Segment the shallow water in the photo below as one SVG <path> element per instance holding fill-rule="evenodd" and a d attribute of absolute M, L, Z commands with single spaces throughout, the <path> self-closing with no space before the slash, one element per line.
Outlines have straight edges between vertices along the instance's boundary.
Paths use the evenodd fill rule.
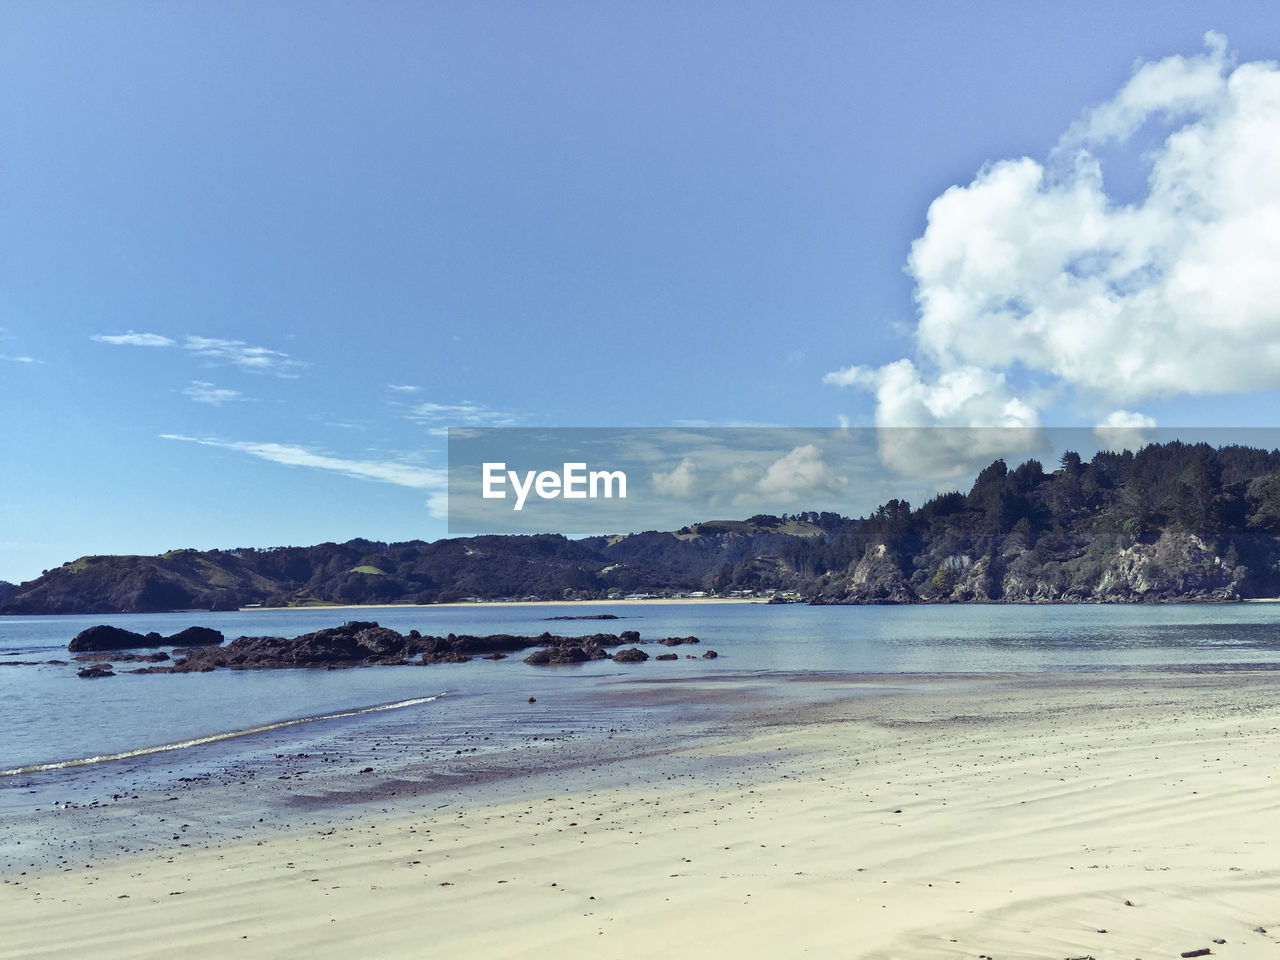
<path fill-rule="evenodd" d="M 14 787 L 62 783 L 74 793 L 73 767 L 32 778 L 32 768 L 115 756 L 110 764 L 175 773 L 184 762 L 215 759 L 227 763 L 266 752 L 313 752 L 342 744 L 355 756 L 366 741 L 393 734 L 443 746 L 474 730 L 486 730 L 483 749 L 494 749 L 518 739 L 657 723 L 655 709 L 617 706 L 611 692 L 635 679 L 734 679 L 744 684 L 769 681 L 771 696 L 787 689 L 782 678 L 828 673 L 937 673 L 1266 668 L 1280 667 L 1280 605 L 1000 606 L 819 607 L 753 604 L 641 604 L 624 605 L 491 605 L 351 610 L 265 610 L 223 613 L 0 618 L 0 661 L 69 659 L 65 645 L 80 630 L 97 623 L 168 634 L 195 623 L 227 634 L 292 636 L 359 617 L 406 631 L 575 635 L 636 629 L 647 639 L 694 634 L 702 639 L 700 646 L 675 648 L 681 660 L 625 665 L 602 661 L 564 667 L 530 667 L 518 656 L 460 664 L 320 670 L 231 671 L 178 675 L 126 675 L 89 681 L 76 677 L 76 664 L 0 668 L 0 771 L 23 771 L 0 777 L 0 806 L 14 801 Z M 606 611 L 623 620 L 548 622 L 547 617 Z M 710 648 L 721 654 L 714 660 L 684 658 Z M 175 746 L 149 764 L 143 762 L 154 748 Z M 542 705 L 530 711 L 531 695 Z"/>

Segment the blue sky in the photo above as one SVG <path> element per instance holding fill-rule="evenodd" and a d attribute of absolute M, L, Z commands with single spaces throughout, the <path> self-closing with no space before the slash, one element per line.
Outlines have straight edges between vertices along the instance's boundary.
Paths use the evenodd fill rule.
<path fill-rule="evenodd" d="M 81 554 L 444 536 L 444 521 L 425 506 L 441 485 L 447 426 L 894 425 L 1266 425 L 1280 386 L 1280 326 L 1264 272 L 1280 186 L 1244 161 L 1272 150 L 1280 12 L 1267 3 L 1096 3 L 128 3 L 13 2 L 0 7 L 0 483 L 0 578 L 19 581 Z M 1245 159 L 1209 184 L 1214 149 Z M 1209 275 L 1231 295 L 1203 289 Z"/>

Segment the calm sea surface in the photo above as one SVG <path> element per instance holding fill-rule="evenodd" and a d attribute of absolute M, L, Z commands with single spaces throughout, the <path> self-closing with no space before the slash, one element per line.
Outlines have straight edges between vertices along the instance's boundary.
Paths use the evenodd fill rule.
<path fill-rule="evenodd" d="M 221 671 L 186 675 L 122 675 L 93 681 L 77 678 L 76 665 L 0 667 L 0 771 L 24 770 L 0 776 L 0 792 L 41 764 L 58 764 L 181 744 L 172 754 L 230 757 L 259 749 L 303 749 L 325 741 L 363 742 L 393 724 L 411 724 L 423 738 L 472 729 L 495 730 L 524 720 L 528 696 L 549 700 L 560 712 L 538 714 L 543 728 L 586 723 L 608 693 L 639 678 L 727 679 L 784 688 L 787 677 L 841 672 L 902 673 L 1028 672 L 1192 668 L 1280 668 L 1280 604 L 1120 606 L 1006 606 L 810 607 L 802 605 L 638 603 L 619 606 L 562 605 L 393 608 L 360 611 L 290 610 L 114 616 L 0 617 L 0 661 L 69 659 L 65 644 L 81 630 L 96 623 L 167 634 L 193 624 L 215 627 L 231 638 L 241 635 L 292 636 L 359 617 L 403 631 L 537 634 L 547 629 L 562 636 L 637 629 L 645 639 L 696 634 L 703 644 L 679 649 L 681 660 L 624 665 L 603 661 L 567 667 L 530 667 L 519 658 L 443 665 L 319 670 Z M 547 622 L 546 617 L 606 611 L 624 618 L 616 621 Z M 287 722 L 303 722 L 224 740 L 219 736 Z M 709 648 L 721 654 L 716 660 L 683 658 Z"/>

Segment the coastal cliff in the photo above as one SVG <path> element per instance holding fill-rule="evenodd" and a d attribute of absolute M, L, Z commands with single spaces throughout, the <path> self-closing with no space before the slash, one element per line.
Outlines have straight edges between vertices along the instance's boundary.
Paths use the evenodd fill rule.
<path fill-rule="evenodd" d="M 1124 603 L 1141 602 L 1223 602 L 1270 594 L 1258 590 L 1249 568 L 1222 556 L 1196 534 L 1183 531 L 1165 531 L 1152 542 L 1118 547 L 1104 555 L 1070 557 L 1064 562 L 1038 557 L 1033 549 L 1024 548 L 981 555 L 953 554 L 941 558 L 932 576 L 909 578 L 904 568 L 923 558 L 895 557 L 884 543 L 869 546 L 843 583 L 834 577 L 815 602 L 840 604 L 998 602 L 1033 603 L 1066 602 Z M 1270 542 L 1269 564 L 1277 561 L 1276 543 Z"/>

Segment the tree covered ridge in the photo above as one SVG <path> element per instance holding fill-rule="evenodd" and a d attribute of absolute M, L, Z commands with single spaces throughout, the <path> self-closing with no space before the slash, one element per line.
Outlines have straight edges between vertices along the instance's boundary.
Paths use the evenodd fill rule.
<path fill-rule="evenodd" d="M 968 492 L 950 491 L 916 507 L 894 498 L 861 519 L 817 511 L 695 524 L 679 530 L 571 540 L 559 535 L 492 536 L 392 543 L 364 540 L 272 549 L 176 550 L 154 557 L 122 556 L 82 557 L 0 596 L 0 613 L 97 613 L 315 603 L 430 603 L 475 598 L 593 599 L 635 593 L 773 591 L 818 602 L 852 602 L 1224 600 L 1280 593 L 1280 451 L 1174 442 L 1119 453 L 1103 451 L 1087 462 L 1069 450 L 1051 472 L 1032 459 L 1012 469 L 999 459 L 981 471 Z"/>
<path fill-rule="evenodd" d="M 1123 452 L 1101 451 L 1087 462 L 1072 450 L 1064 453 L 1053 473 L 1032 459 L 1011 470 L 999 458 L 979 473 L 968 493 L 952 492 L 937 496 L 915 510 L 904 501 L 890 500 L 846 533 L 824 542 L 795 544 L 785 551 L 786 562 L 820 580 L 819 596 L 840 600 L 845 571 L 863 579 L 851 587 L 851 599 L 1012 599 L 1223 599 L 1277 592 L 1277 535 L 1280 531 L 1280 452 L 1233 445 L 1220 448 L 1176 441 Z M 1122 569 L 1127 561 L 1143 567 L 1139 579 Z M 867 571 L 873 559 L 880 570 Z"/>

